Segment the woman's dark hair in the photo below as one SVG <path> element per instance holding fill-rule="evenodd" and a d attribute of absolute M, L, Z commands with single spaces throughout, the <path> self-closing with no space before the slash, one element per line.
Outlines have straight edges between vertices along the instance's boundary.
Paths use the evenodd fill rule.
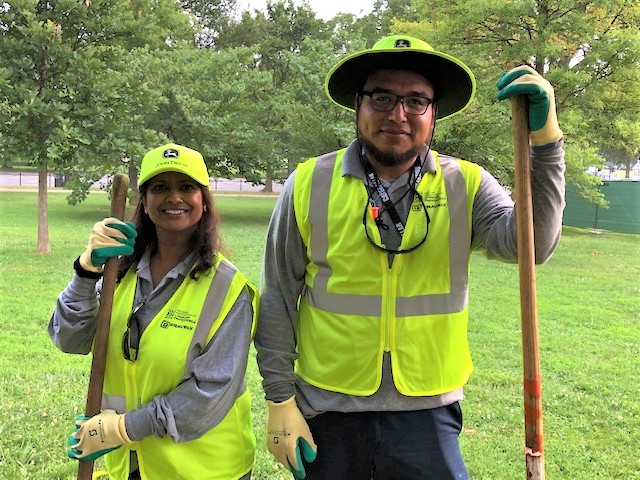
<path fill-rule="evenodd" d="M 195 265 L 190 274 L 193 279 L 197 279 L 202 274 L 206 273 L 211 269 L 216 255 L 222 247 L 219 229 L 219 216 L 215 208 L 213 198 L 208 188 L 201 187 L 204 210 L 196 229 L 192 236 L 190 248 L 198 253 Z M 138 234 L 132 254 L 121 258 L 118 274 L 118 280 L 122 279 L 131 266 L 137 264 L 149 246 L 154 253 L 157 249 L 157 239 L 155 226 L 149 216 L 144 210 L 142 199 L 147 192 L 148 181 L 140 187 L 140 196 L 132 219 Z"/>

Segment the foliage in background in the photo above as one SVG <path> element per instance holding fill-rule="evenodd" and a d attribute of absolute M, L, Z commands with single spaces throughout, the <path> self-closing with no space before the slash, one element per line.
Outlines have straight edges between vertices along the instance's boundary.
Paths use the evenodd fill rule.
<path fill-rule="evenodd" d="M 5 101 L 0 120 L 4 155 L 36 165 L 40 173 L 38 252 L 49 252 L 46 183 L 47 171 L 81 172 L 71 185 L 75 190 L 70 199 L 71 203 L 84 199 L 89 185 L 106 173 L 116 171 L 121 159 L 136 145 L 149 143 L 156 135 L 144 128 L 145 119 L 153 108 L 154 95 L 137 76 L 135 68 L 141 49 L 168 48 L 169 43 L 178 44 L 190 38 L 186 16 L 182 14 L 172 0 L 130 2 L 123 0 L 80 2 L 76 0 L 62 0 L 54 2 L 19 0 L 0 6 L 0 69 L 3 77 L 0 82 L 0 94 Z"/>
<path fill-rule="evenodd" d="M 55 2 L 18 1 L 4 4 L 0 22 L 3 28 L 0 49 L 4 78 L 0 90 L 9 107 L 8 116 L 3 118 L 4 152 L 11 158 L 36 164 L 41 170 L 91 172 L 95 175 L 110 171 L 136 141 L 140 129 L 145 127 L 144 118 L 153 110 L 158 99 L 143 80 L 145 52 L 155 49 L 166 49 L 170 43 L 179 44 L 189 40 L 191 34 L 185 16 L 174 7 L 173 1 L 103 1 L 81 2 L 73 0 L 63 0 Z"/>
<path fill-rule="evenodd" d="M 19 0 L 4 3 L 0 8 L 0 142 L 5 151 L 2 163 L 27 162 L 38 166 L 43 178 L 49 169 L 70 178 L 71 204 L 84 200 L 93 181 L 114 171 L 128 171 L 135 187 L 138 166 L 144 152 L 169 139 L 201 150 L 214 176 L 242 176 L 257 184 L 284 177 L 301 160 L 346 146 L 355 133 L 353 115 L 329 102 L 324 91 L 324 76 L 341 56 L 369 47 L 385 34 L 404 32 L 426 39 L 437 49 L 459 57 L 472 68 L 478 81 L 476 101 L 464 112 L 437 125 L 434 149 L 481 163 L 504 184 L 512 185 L 513 168 L 509 104 L 495 101 L 495 83 L 502 73 L 525 62 L 543 72 L 555 88 L 560 124 L 566 135 L 567 178 L 578 186 L 580 195 L 594 202 L 603 202 L 595 186 L 600 179 L 585 173 L 588 167 L 603 165 L 603 156 L 628 170 L 637 160 L 640 148 L 640 31 L 640 5 L 622 0 L 587 1 L 551 0 L 506 1 L 484 0 L 376 0 L 370 15 L 341 14 L 328 21 L 320 20 L 307 3 L 295 4 L 290 0 L 268 1 L 266 11 L 240 11 L 236 0 L 145 0 L 43 1 Z M 40 203 L 46 206 L 46 183 L 42 181 Z M 47 225 L 45 206 L 41 209 L 42 225 Z M 40 251 L 46 251 L 47 239 L 38 242 Z"/>
<path fill-rule="evenodd" d="M 506 102 L 497 103 L 495 84 L 501 74 L 521 64 L 529 64 L 546 77 L 555 88 L 559 122 L 566 139 L 567 177 L 580 188 L 580 194 L 593 201 L 599 201 L 599 196 L 593 186 L 600 183 L 598 177 L 586 174 L 587 167 L 603 165 L 602 151 L 608 148 L 624 154 L 623 164 L 635 164 L 640 153 L 640 121 L 636 112 L 640 111 L 640 6 L 635 2 L 620 0 L 595 1 L 545 0 L 515 2 L 488 0 L 414 0 L 415 9 L 425 13 L 418 22 L 397 21 L 392 28 L 397 31 L 409 31 L 431 42 L 438 49 L 459 56 L 472 68 L 478 80 L 477 100 L 466 113 L 438 125 L 440 143 L 454 153 L 482 164 L 507 184 L 512 184 L 512 164 L 510 120 L 510 108 Z"/>

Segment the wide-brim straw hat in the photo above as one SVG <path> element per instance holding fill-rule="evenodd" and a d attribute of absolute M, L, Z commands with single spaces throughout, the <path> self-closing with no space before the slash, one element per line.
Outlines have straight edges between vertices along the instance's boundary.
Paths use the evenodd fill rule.
<path fill-rule="evenodd" d="M 470 104 L 474 96 L 476 85 L 475 78 L 470 68 L 461 61 L 449 55 L 436 51 L 427 43 L 419 39 L 404 35 L 393 35 L 379 40 L 372 48 L 349 55 L 338 62 L 327 75 L 325 82 L 325 90 L 330 99 L 341 107 L 354 111 L 356 94 L 360 91 L 369 75 L 377 70 L 408 70 L 422 75 L 433 85 L 438 105 L 437 118 L 444 119 L 462 111 Z"/>

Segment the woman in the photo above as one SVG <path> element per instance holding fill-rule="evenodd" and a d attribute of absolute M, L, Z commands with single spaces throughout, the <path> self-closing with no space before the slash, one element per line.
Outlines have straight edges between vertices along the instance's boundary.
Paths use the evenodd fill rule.
<path fill-rule="evenodd" d="M 140 199 L 131 224 L 110 217 L 95 224 L 87 249 L 74 264 L 76 275 L 60 295 L 49 325 L 49 333 L 56 346 L 65 352 L 84 354 L 89 353 L 95 333 L 103 266 L 108 257 L 122 256 L 113 303 L 101 413 L 91 418 L 79 417 L 70 444 L 69 457 L 93 461 L 103 455 L 111 479 L 249 479 L 254 461 L 255 442 L 250 419 L 250 395 L 244 379 L 258 300 L 257 291 L 220 252 L 219 219 L 214 210 L 206 165 L 198 152 L 176 144 L 168 144 L 150 151 L 143 159 L 139 177 Z"/>

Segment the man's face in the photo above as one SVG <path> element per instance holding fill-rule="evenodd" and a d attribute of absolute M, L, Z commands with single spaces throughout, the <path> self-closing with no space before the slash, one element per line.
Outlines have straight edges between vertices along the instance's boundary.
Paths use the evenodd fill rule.
<path fill-rule="evenodd" d="M 429 143 L 434 121 L 434 105 L 430 104 L 423 115 L 407 114 L 401 101 L 397 102 L 393 110 L 386 112 L 377 111 L 372 108 L 372 100 L 370 96 L 363 95 L 360 106 L 355 105 L 358 112 L 358 130 L 359 136 L 369 156 L 382 165 L 387 166 L 401 165 L 413 160 L 425 145 Z M 365 83 L 363 90 L 369 92 L 384 92 L 401 96 L 418 96 L 434 99 L 434 89 L 430 82 L 423 76 L 414 72 L 402 70 L 378 70 L 371 74 Z"/>

